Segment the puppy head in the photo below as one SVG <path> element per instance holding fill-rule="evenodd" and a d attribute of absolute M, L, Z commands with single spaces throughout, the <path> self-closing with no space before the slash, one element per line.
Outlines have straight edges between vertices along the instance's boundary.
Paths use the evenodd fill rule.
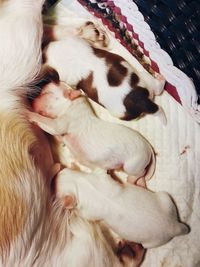
<path fill-rule="evenodd" d="M 57 83 L 51 82 L 44 86 L 44 87 L 40 95 L 33 101 L 32 106 L 35 112 L 36 112 L 44 116 L 55 118 L 60 116 L 65 113 L 67 109 L 71 106 L 73 100 L 80 96 L 80 91 L 73 90 L 68 86 L 63 83 Z"/>
<path fill-rule="evenodd" d="M 124 118 L 122 119 L 126 120 L 130 120 L 138 118 L 146 114 L 152 114 L 157 112 L 159 108 L 157 104 L 156 104 L 149 98 L 149 94 L 148 90 L 142 87 L 137 86 L 137 87 L 128 94 L 126 96 L 123 102 L 126 109 L 126 114 Z"/>

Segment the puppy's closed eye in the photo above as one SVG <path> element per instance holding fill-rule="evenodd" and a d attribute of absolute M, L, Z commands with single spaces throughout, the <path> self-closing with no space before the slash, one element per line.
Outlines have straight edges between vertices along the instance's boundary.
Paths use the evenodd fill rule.
<path fill-rule="evenodd" d="M 157 112 L 158 110 L 158 106 L 150 99 L 149 98 L 149 94 L 148 90 L 142 87 L 137 86 L 134 90 L 133 90 L 125 97 L 123 102 L 125 107 L 126 107 L 126 114 L 124 118 L 122 119 L 129 120 L 134 119 L 139 117 L 144 114 L 152 114 Z"/>

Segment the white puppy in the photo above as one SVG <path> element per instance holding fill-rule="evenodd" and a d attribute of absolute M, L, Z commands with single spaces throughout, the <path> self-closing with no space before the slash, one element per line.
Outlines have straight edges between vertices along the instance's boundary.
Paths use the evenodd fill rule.
<path fill-rule="evenodd" d="M 110 176 L 104 173 L 90 174 L 72 170 L 65 168 L 56 176 L 56 193 L 58 197 L 63 198 L 67 196 L 75 196 L 77 203 L 76 208 L 80 210 L 82 216 L 89 220 L 102 220 L 115 232 L 122 238 L 142 244 L 144 248 L 150 248 L 159 246 L 166 243 L 175 236 L 188 233 L 188 227 L 184 224 L 179 222 L 175 205 L 169 195 L 165 192 L 154 193 L 141 187 L 129 184 L 121 184 L 111 179 Z"/>
<path fill-rule="evenodd" d="M 122 125 L 108 122 L 102 120 L 97 117 L 91 107 L 88 100 L 84 95 L 80 97 L 80 92 L 75 90 L 70 90 L 64 83 L 49 83 L 44 88 L 40 96 L 36 98 L 33 104 L 34 110 L 41 114 L 34 113 L 30 113 L 30 120 L 38 124 L 45 131 L 55 136 L 59 136 L 59 139 L 67 145 L 79 162 L 91 168 L 98 167 L 108 170 L 123 170 L 129 177 L 129 182 L 136 182 L 139 178 L 144 177 L 148 180 L 153 175 L 155 167 L 155 156 L 152 148 L 145 138 L 136 131 Z M 39 114 L 49 116 L 46 117 Z"/>

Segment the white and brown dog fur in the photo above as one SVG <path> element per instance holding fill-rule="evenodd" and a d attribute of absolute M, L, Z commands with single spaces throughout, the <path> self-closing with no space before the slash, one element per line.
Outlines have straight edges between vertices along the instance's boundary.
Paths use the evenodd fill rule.
<path fill-rule="evenodd" d="M 128 181 L 145 185 L 144 176 L 146 180 L 151 178 L 155 169 L 155 155 L 153 149 L 148 141 L 138 132 L 123 125 L 104 121 L 98 118 L 94 112 L 86 96 L 82 96 L 79 90 L 73 90 L 61 82 L 55 83 L 52 82 L 44 86 L 40 94 L 33 102 L 34 113 L 29 114 L 30 120 L 38 125 L 42 129 L 48 133 L 55 136 L 69 148 L 76 159 L 82 164 L 90 168 L 101 168 L 110 171 L 122 169 L 128 176 Z"/>
<path fill-rule="evenodd" d="M 64 266 L 75 267 L 79 266 L 88 267 L 138 266 L 141 258 L 135 258 L 129 246 L 130 257 L 125 257 L 117 255 L 117 245 L 115 241 L 107 236 L 101 226 L 97 224 L 91 224 L 80 217 L 78 213 L 71 212 L 70 216 L 57 201 L 53 201 L 50 187 L 51 181 L 50 177 L 55 174 L 58 168 L 54 164 L 48 142 L 46 137 L 38 127 L 31 125 L 26 117 L 27 111 L 26 95 L 40 70 L 42 59 L 41 47 L 42 31 L 42 19 L 41 12 L 44 0 L 0 0 L 0 91 L 1 95 L 0 104 L 0 206 L 1 213 L 0 220 L 0 266 L 4 267 L 17 266 Z"/>
<path fill-rule="evenodd" d="M 43 56 L 45 65 L 51 66 L 58 72 L 61 80 L 78 89 L 82 89 L 90 98 L 103 106 L 113 115 L 124 120 L 132 120 L 146 114 L 157 114 L 161 118 L 162 122 L 166 123 L 166 119 L 161 107 L 153 102 L 153 97 L 162 93 L 164 87 L 165 81 L 161 75 L 157 74 L 155 78 L 145 70 L 141 71 L 141 67 L 137 68 L 138 64 L 132 66 L 121 56 L 99 48 L 94 46 L 96 43 L 88 42 L 78 36 L 70 35 L 66 35 L 61 26 L 53 26 L 51 27 L 46 27 L 46 38 L 44 41 L 44 47 Z M 102 44 L 107 50 L 108 42 L 102 38 Z M 48 43 L 48 35 L 53 42 Z M 97 29 L 96 33 L 99 37 L 99 32 Z"/>

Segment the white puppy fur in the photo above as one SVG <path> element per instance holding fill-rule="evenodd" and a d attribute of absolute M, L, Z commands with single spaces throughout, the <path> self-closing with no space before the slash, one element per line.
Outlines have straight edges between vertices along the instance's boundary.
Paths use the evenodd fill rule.
<path fill-rule="evenodd" d="M 150 179 L 154 172 L 155 168 L 155 156 L 152 147 L 144 137 L 136 131 L 125 126 L 119 124 L 103 121 L 96 116 L 89 103 L 88 99 L 84 96 L 79 97 L 80 92 L 75 90 L 71 90 L 62 83 L 58 84 L 52 83 L 48 83 L 44 88 L 40 96 L 36 98 L 33 104 L 35 111 L 44 115 L 51 116 L 54 118 L 49 118 L 36 113 L 30 113 L 30 120 L 36 123 L 45 131 L 55 136 L 59 136 L 59 139 L 66 144 L 74 155 L 82 164 L 92 168 L 98 167 L 108 170 L 115 170 L 122 169 L 125 173 L 129 175 L 129 181 L 135 182 L 140 178 L 145 176 L 146 179 Z"/>
<path fill-rule="evenodd" d="M 155 193 L 134 185 L 128 184 L 121 184 L 111 179 L 109 175 L 102 173 L 90 174 L 72 170 L 65 168 L 56 176 L 56 195 L 61 198 L 68 195 L 74 195 L 77 201 L 76 208 L 80 211 L 82 216 L 87 219 L 92 221 L 101 220 L 106 224 L 123 239 L 136 242 L 142 244 L 144 248 L 150 248 L 159 246 L 166 243 L 175 236 L 188 233 L 188 228 L 185 224 L 178 222 L 177 211 L 175 205 L 169 195 L 165 192 L 161 192 Z"/>
<path fill-rule="evenodd" d="M 104 231 L 98 224 L 90 224 L 84 220 L 74 211 L 69 215 L 58 202 L 53 201 L 50 188 L 50 176 L 49 169 L 54 164 L 47 139 L 39 128 L 31 125 L 25 116 L 26 112 L 25 96 L 41 67 L 42 11 L 43 0 L 1 0 L 0 5 L 0 123 L 0 207 L 1 212 L 0 221 L 0 267 L 21 266 L 27 267 L 34 266 L 60 266 L 79 267 L 81 262 L 81 267 L 108 267 L 137 266 L 133 258 L 126 264 L 120 261 L 115 252 L 117 248 L 116 243 L 105 236 Z"/>

